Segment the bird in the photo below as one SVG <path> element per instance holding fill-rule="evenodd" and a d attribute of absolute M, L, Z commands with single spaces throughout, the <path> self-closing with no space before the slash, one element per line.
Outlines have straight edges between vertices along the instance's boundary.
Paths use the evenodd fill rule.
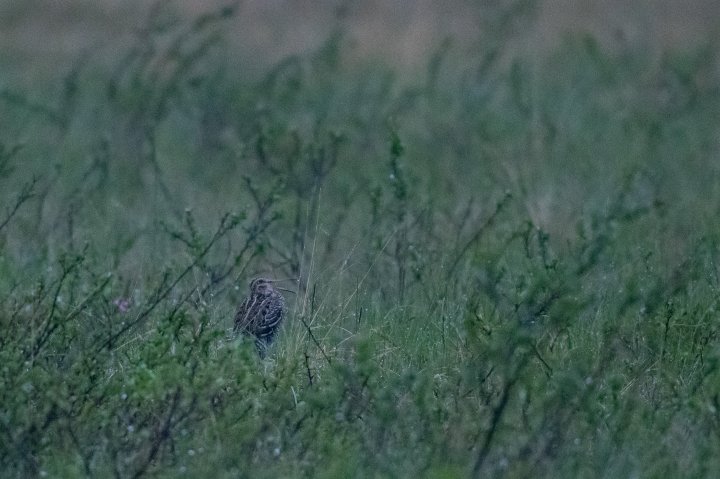
<path fill-rule="evenodd" d="M 281 324 L 285 314 L 285 300 L 280 292 L 281 288 L 274 287 L 272 283 L 279 281 L 263 278 L 255 278 L 250 283 L 250 295 L 239 305 L 234 321 L 234 333 L 254 336 L 259 356 L 264 359 L 268 348 L 272 342 Z"/>

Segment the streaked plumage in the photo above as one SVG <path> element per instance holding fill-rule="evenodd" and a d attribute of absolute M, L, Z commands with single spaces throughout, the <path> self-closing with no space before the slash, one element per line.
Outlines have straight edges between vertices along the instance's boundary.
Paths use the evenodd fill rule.
<path fill-rule="evenodd" d="M 234 324 L 234 332 L 254 336 L 257 349 L 261 357 L 264 357 L 267 347 L 271 344 L 284 316 L 284 298 L 272 285 L 272 280 L 257 278 L 250 283 L 250 295 L 241 303 L 236 314 Z"/>

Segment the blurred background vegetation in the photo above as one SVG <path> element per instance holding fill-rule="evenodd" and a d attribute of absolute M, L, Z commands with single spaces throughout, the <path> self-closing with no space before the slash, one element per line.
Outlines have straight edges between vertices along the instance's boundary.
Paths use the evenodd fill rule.
<path fill-rule="evenodd" d="M 578 2 L 511 0 L 432 2 L 33 2 L 0 2 L 0 387 L 0 475 L 67 477 L 371 477 L 716 477 L 720 466 L 720 345 L 718 335 L 720 164 L 720 63 L 717 57 L 719 8 L 715 2 Z M 257 359 L 252 343 L 229 334 L 235 309 L 256 275 L 297 278 L 283 329 L 267 360 Z"/>
<path fill-rule="evenodd" d="M 239 13 L 227 21 L 224 34 L 233 47 L 226 60 L 245 70 L 250 67 L 264 68 L 290 55 L 317 49 L 339 26 L 351 40 L 344 50 L 344 59 L 367 59 L 386 62 L 399 69 L 415 72 L 425 67 L 428 55 L 449 36 L 457 43 L 472 44 L 497 23 L 497 6 L 503 4 L 501 0 L 481 1 L 451 0 L 440 5 L 428 0 L 373 0 L 359 3 L 340 0 L 324 0 L 313 2 L 287 2 L 279 0 L 246 0 L 239 3 Z M 0 50 L 3 62 L 15 71 L 4 74 L 26 81 L 33 77 L 52 76 L 83 52 L 104 48 L 107 56 L 132 42 L 132 33 L 143 26 L 156 4 L 141 0 L 66 1 L 32 0 L 18 2 L 0 1 Z M 551 51 L 569 33 L 590 33 L 605 45 L 616 45 L 620 42 L 641 43 L 650 50 L 693 46 L 717 35 L 720 7 L 713 0 L 640 0 L 632 2 L 613 0 L 598 2 L 587 0 L 550 0 L 532 3 L 535 12 L 532 22 L 527 23 L 508 40 L 503 50 L 529 54 Z M 228 2 L 219 1 L 178 0 L 173 2 L 172 13 L 187 20 L 223 6 Z"/>

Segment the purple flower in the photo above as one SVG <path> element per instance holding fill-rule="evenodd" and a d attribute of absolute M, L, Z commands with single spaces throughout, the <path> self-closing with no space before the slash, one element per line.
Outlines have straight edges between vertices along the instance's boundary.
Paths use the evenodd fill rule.
<path fill-rule="evenodd" d="M 130 302 L 129 299 L 123 298 L 118 298 L 113 301 L 113 303 L 118 309 L 121 313 L 125 313 L 129 310 L 130 306 Z"/>

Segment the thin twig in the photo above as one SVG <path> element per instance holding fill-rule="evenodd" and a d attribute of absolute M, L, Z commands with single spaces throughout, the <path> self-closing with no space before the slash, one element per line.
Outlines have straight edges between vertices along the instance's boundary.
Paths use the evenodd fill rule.
<path fill-rule="evenodd" d="M 7 225 L 15 215 L 23 204 L 34 196 L 35 196 L 35 187 L 39 180 L 37 177 L 33 177 L 28 183 L 24 184 L 20 192 L 16 198 L 15 203 L 8 211 L 4 220 L 0 224 L 0 231 L 7 226 Z"/>
<path fill-rule="evenodd" d="M 299 318 L 300 320 L 307 330 L 312 340 L 318 348 L 329 365 L 333 364 L 331 360 L 328 356 L 314 335 L 310 327 L 306 322 L 300 314 Z"/>

